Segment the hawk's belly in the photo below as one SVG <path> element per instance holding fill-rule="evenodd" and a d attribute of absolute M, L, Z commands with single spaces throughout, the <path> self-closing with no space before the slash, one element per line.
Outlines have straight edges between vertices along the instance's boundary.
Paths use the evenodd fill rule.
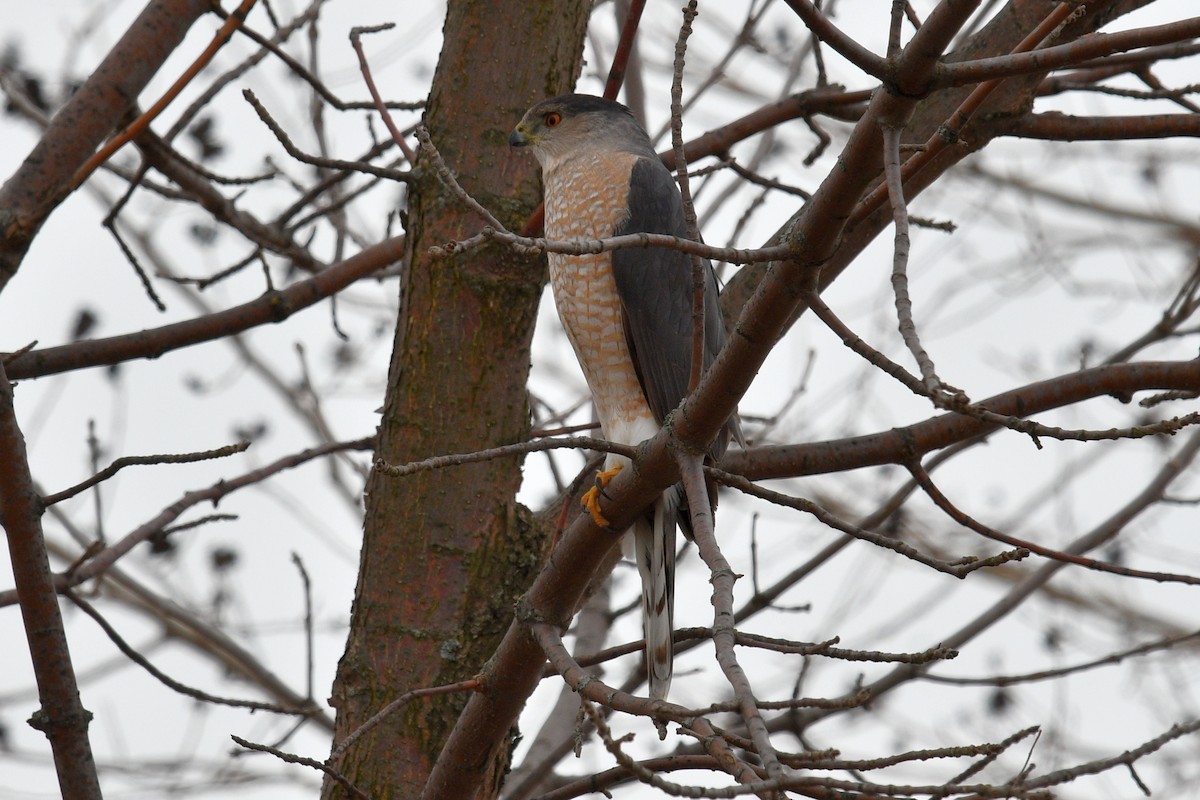
<path fill-rule="evenodd" d="M 612 272 L 610 252 L 577 256 L 550 253 L 548 257 L 550 280 L 559 316 L 580 362 L 593 397 L 605 437 L 617 443 L 636 444 L 659 430 L 644 396 L 625 337 L 621 306 Z M 581 158 L 560 166 L 545 177 L 545 235 L 552 240 L 593 239 L 609 237 L 627 214 L 628 179 L 634 156 L 620 153 L 591 158 Z"/>

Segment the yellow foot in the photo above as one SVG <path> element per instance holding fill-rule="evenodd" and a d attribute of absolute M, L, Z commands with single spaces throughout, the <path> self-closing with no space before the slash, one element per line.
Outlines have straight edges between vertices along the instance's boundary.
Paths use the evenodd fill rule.
<path fill-rule="evenodd" d="M 600 511 L 600 496 L 604 494 L 604 489 L 607 485 L 621 470 L 623 465 L 619 464 L 606 470 L 598 471 L 595 478 L 595 485 L 586 492 L 581 499 L 581 504 L 589 513 L 597 526 L 603 528 L 609 528 L 609 523 Z"/>

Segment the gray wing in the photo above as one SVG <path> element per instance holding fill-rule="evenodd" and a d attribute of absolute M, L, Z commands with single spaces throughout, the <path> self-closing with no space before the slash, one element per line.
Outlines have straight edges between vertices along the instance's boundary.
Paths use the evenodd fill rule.
<path fill-rule="evenodd" d="M 690 257 L 678 251 L 659 248 L 632 248 L 613 251 L 613 275 L 622 305 L 625 336 L 641 386 L 650 407 L 659 423 L 675 409 L 686 394 L 690 373 L 692 338 L 692 270 Z M 658 157 L 637 159 L 631 172 L 628 196 L 629 217 L 615 230 L 616 235 L 640 232 L 687 236 L 678 186 Z M 718 304 L 718 286 L 710 264 L 706 264 L 705 329 L 704 366 L 709 367 L 724 342 L 726 333 Z M 712 455 L 720 457 L 737 426 L 736 415 L 713 445 Z"/>

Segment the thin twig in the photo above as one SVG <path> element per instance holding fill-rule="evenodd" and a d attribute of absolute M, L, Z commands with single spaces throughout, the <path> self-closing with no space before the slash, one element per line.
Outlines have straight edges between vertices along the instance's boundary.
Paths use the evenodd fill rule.
<path fill-rule="evenodd" d="M 468 251 L 493 240 L 510 245 L 519 252 L 530 254 L 550 252 L 578 255 L 599 253 L 624 248 L 664 247 L 725 262 L 740 264 L 766 262 L 784 258 L 794 252 L 788 245 L 748 250 L 711 247 L 700 242 L 664 234 L 638 233 L 592 240 L 559 241 L 518 235 L 511 232 L 485 207 L 469 194 L 460 184 L 433 144 L 426 129 L 419 125 L 415 132 L 423 154 L 430 159 L 441 180 L 455 195 L 488 224 L 479 233 L 468 239 L 431 247 L 428 252 L 435 257 L 445 257 Z"/>
<path fill-rule="evenodd" d="M 288 154 L 297 160 L 318 167 L 364 173 L 407 184 L 412 179 L 411 172 L 383 167 L 379 167 L 364 161 L 351 161 L 310 155 L 300 150 L 262 104 L 252 90 L 246 88 L 242 93 L 247 102 L 253 107 L 261 121 L 265 124 Z"/>
<path fill-rule="evenodd" d="M 532 255 L 547 252 L 581 255 L 605 252 L 619 249 L 659 247 L 733 264 L 749 264 L 776 261 L 796 255 L 791 245 L 779 245 L 752 249 L 724 248 L 712 246 L 685 238 L 653 233 L 635 233 L 598 239 L 576 240 L 554 240 L 521 236 L 501 229 L 485 227 L 475 237 L 431 247 L 428 252 L 435 257 L 444 257 L 468 251 L 481 246 L 490 240 L 510 245 L 520 253 Z"/>
<path fill-rule="evenodd" d="M 300 310 L 319 302 L 358 280 L 381 270 L 404 255 L 404 237 L 396 237 L 382 242 L 285 289 L 271 292 L 241 305 L 157 328 L 116 336 L 33 350 L 11 360 L 7 370 L 12 377 L 33 378 L 90 367 L 115 364 L 134 359 L 158 357 L 175 349 L 216 339 L 237 340 L 235 335 L 258 325 L 281 322 Z"/>
<path fill-rule="evenodd" d="M 38 689 L 39 706 L 28 722 L 48 738 L 63 796 L 85 800 L 98 800 L 102 797 L 87 730 L 92 717 L 82 704 L 47 553 L 42 522 L 43 508 L 34 487 L 25 440 L 17 420 L 13 390 L 3 367 L 0 363 L 0 470 L 0 525 L 5 532 L 15 589 L 25 630 L 28 652 Z"/>
<path fill-rule="evenodd" d="M 591 437 L 563 437 L 537 440 L 495 447 L 469 453 L 444 455 L 399 465 L 391 465 L 381 458 L 376 460 L 375 469 L 381 473 L 393 477 L 401 477 L 425 471 L 486 461 L 516 455 L 560 449 L 594 450 L 615 453 L 632 459 L 636 448 Z"/>
<path fill-rule="evenodd" d="M 920 396 L 928 398 L 936 407 L 975 418 L 983 422 L 1007 428 L 1030 436 L 1037 447 L 1041 447 L 1039 438 L 1078 441 L 1093 441 L 1142 438 L 1159 435 L 1172 435 L 1185 428 L 1200 423 L 1200 412 L 1194 412 L 1145 425 L 1102 430 L 1084 429 L 1069 429 L 1045 425 L 1022 417 L 1001 414 L 988 410 L 985 405 L 971 402 L 960 390 L 955 389 L 953 394 L 939 393 L 930 395 L 922 381 L 869 345 L 843 323 L 814 290 L 803 290 L 802 295 L 810 310 L 840 338 L 846 346 Z"/>
<path fill-rule="evenodd" d="M 679 187 L 687 236 L 691 239 L 700 240 L 696 214 L 691 192 L 682 133 L 682 87 L 687 41 L 692 32 L 692 23 L 697 15 L 697 0 L 690 0 L 683 10 L 683 21 L 680 27 L 676 43 L 671 90 L 671 138 L 675 161 L 676 180 Z M 708 266 L 698 255 L 692 254 L 690 259 L 692 270 L 692 305 L 691 322 L 692 326 L 690 368 L 687 392 L 692 392 L 699 383 L 704 367 L 705 343 L 706 270 Z"/>
<path fill-rule="evenodd" d="M 200 701 L 217 705 L 290 715 L 307 716 L 321 712 L 309 694 L 305 705 L 298 707 L 291 707 L 259 701 L 222 697 L 186 685 L 175 680 L 157 668 L 144 656 L 125 641 L 111 624 L 89 603 L 68 587 L 60 592 L 97 623 L 122 654 L 141 667 L 153 677 L 173 691 Z"/>
<path fill-rule="evenodd" d="M 339 742 L 330 755 L 329 762 L 334 761 L 347 751 L 355 742 L 391 715 L 415 699 L 479 690 L 481 685 L 478 679 L 469 679 L 451 684 L 408 691 L 391 701 L 365 721 Z"/>
<path fill-rule="evenodd" d="M 314 625 L 311 578 L 299 554 L 293 551 L 292 559 L 302 580 L 304 592 L 304 601 L 305 611 L 304 618 L 306 653 L 307 696 L 311 698 L 314 694 L 314 666 L 315 662 Z"/>
<path fill-rule="evenodd" d="M 231 739 L 240 746 L 250 750 L 271 754 L 285 762 L 306 766 L 317 770 L 327 775 L 341 786 L 355 798 L 359 800 L 371 800 L 370 796 L 361 790 L 342 774 L 325 763 L 309 758 L 285 752 L 269 745 L 251 742 L 236 735 L 231 735 Z"/>
<path fill-rule="evenodd" d="M 1168 637 L 1110 654 L 1088 661 L 1054 669 L 1019 674 L 995 675 L 982 677 L 950 676 L 922 673 L 920 679 L 943 684 L 967 686 L 991 686 L 1002 687 L 1057 678 L 1103 666 L 1119 664 L 1130 657 L 1145 655 L 1162 650 L 1169 650 L 1181 644 L 1188 643 L 1200 637 L 1200 631 L 1194 631 L 1180 635 Z"/>
<path fill-rule="evenodd" d="M 385 31 L 395 27 L 394 23 L 386 23 L 378 26 L 355 27 L 351 29 L 350 38 L 354 50 L 358 58 L 362 75 L 373 100 L 395 142 L 404 154 L 410 164 L 415 164 L 415 154 L 394 122 L 389 109 L 379 93 L 372 76 L 366 56 L 361 43 L 361 35 Z"/>
<path fill-rule="evenodd" d="M 1009 535 L 984 525 L 959 509 L 940 491 L 926 471 L 916 462 L 907 465 L 911 474 L 932 501 L 949 516 L 961 525 L 990 539 L 1028 550 L 1038 555 L 1100 572 L 1160 582 L 1174 582 L 1200 586 L 1200 577 L 1190 575 L 1139 570 L 1060 551 Z"/>
<path fill-rule="evenodd" d="M 653 700 L 637 697 L 608 685 L 595 676 L 584 671 L 565 648 L 558 629 L 544 622 L 531 622 L 529 631 L 554 668 L 581 696 L 612 709 L 627 713 L 675 721 L 690 728 L 702 741 L 707 751 L 717 759 L 722 768 L 741 784 L 752 787 L 758 780 L 752 767 L 734 753 L 705 717 L 690 716 L 688 709 L 664 700 Z"/>
<path fill-rule="evenodd" d="M 294 468 L 315 459 L 345 450 L 355 449 L 364 450 L 374 448 L 374 436 L 361 439 L 323 444 L 281 458 L 260 468 L 236 477 L 219 481 L 206 489 L 188 492 L 180 499 L 160 512 L 153 518 L 103 549 L 68 575 L 55 576 L 55 587 L 64 590 L 101 575 L 131 550 L 171 524 L 190 508 L 205 503 L 216 503 L 233 492 L 261 482 L 286 470 Z M 0 592 L 0 607 L 17 602 L 17 596 L 13 591 Z"/>
<path fill-rule="evenodd" d="M 192 463 L 223 458 L 246 451 L 250 446 L 250 441 L 243 441 L 211 450 L 188 453 L 121 457 L 113 461 L 109 466 L 76 485 L 56 493 L 47 495 L 43 499 L 44 505 L 49 506 L 70 498 L 110 478 L 126 466 Z"/>
<path fill-rule="evenodd" d="M 326 102 L 334 108 L 342 111 L 376 109 L 376 101 L 344 101 L 333 93 L 316 75 L 288 53 L 285 49 L 248 26 L 242 25 L 237 32 L 256 42 L 263 50 L 269 52 L 285 64 L 291 73 L 305 82 Z M 388 101 L 384 104 L 388 109 L 416 111 L 424 107 L 426 101 Z M 307 12 L 299 17 L 297 21 L 307 21 Z M 220 9 L 214 9 L 217 14 L 225 15 Z"/>
<path fill-rule="evenodd" d="M 967 557 L 951 562 L 944 561 L 928 556 L 911 546 L 892 537 L 866 530 L 841 519 L 814 502 L 765 489 L 742 477 L 711 467 L 705 467 L 705 473 L 726 485 L 781 506 L 793 508 L 810 514 L 827 526 L 853 537 L 895 552 L 905 557 L 944 573 L 961 578 L 981 568 L 988 568 L 1029 557 L 1030 551 L 1022 547 L 985 558 Z"/>

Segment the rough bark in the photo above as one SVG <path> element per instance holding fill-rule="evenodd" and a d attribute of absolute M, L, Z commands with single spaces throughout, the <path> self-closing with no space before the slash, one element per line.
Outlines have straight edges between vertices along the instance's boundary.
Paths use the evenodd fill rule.
<path fill-rule="evenodd" d="M 513 500 L 521 479 L 519 458 L 395 478 L 374 475 L 368 483 L 363 550 L 348 644 L 339 667 L 332 700 L 338 711 L 336 741 L 343 739 L 388 702 L 408 690 L 472 678 L 495 649 L 512 616 L 513 605 L 539 567 L 545 541 L 528 512 Z M 436 260 L 427 255 L 429 247 L 476 233 L 482 223 L 440 185 L 432 169 L 424 168 L 412 189 L 407 232 L 409 267 L 404 280 L 378 455 L 392 464 L 519 441 L 529 434 L 526 389 L 531 335 L 545 275 L 544 262 L 497 248 Z M 466 189 L 514 228 L 536 207 L 540 195 L 533 163 L 507 152 L 507 133 L 529 104 L 571 88 L 580 68 L 589 3 L 505 1 L 485 4 L 455 0 L 448 7 L 443 49 L 425 117 L 433 140 Z M 412 703 L 350 747 L 334 766 L 376 799 L 417 797 L 466 698 L 451 695 Z M 508 747 L 489 742 L 478 754 L 479 769 L 489 773 L 479 797 L 495 796 L 508 758 Z M 327 783 L 324 797 L 338 797 L 341 790 Z"/>

